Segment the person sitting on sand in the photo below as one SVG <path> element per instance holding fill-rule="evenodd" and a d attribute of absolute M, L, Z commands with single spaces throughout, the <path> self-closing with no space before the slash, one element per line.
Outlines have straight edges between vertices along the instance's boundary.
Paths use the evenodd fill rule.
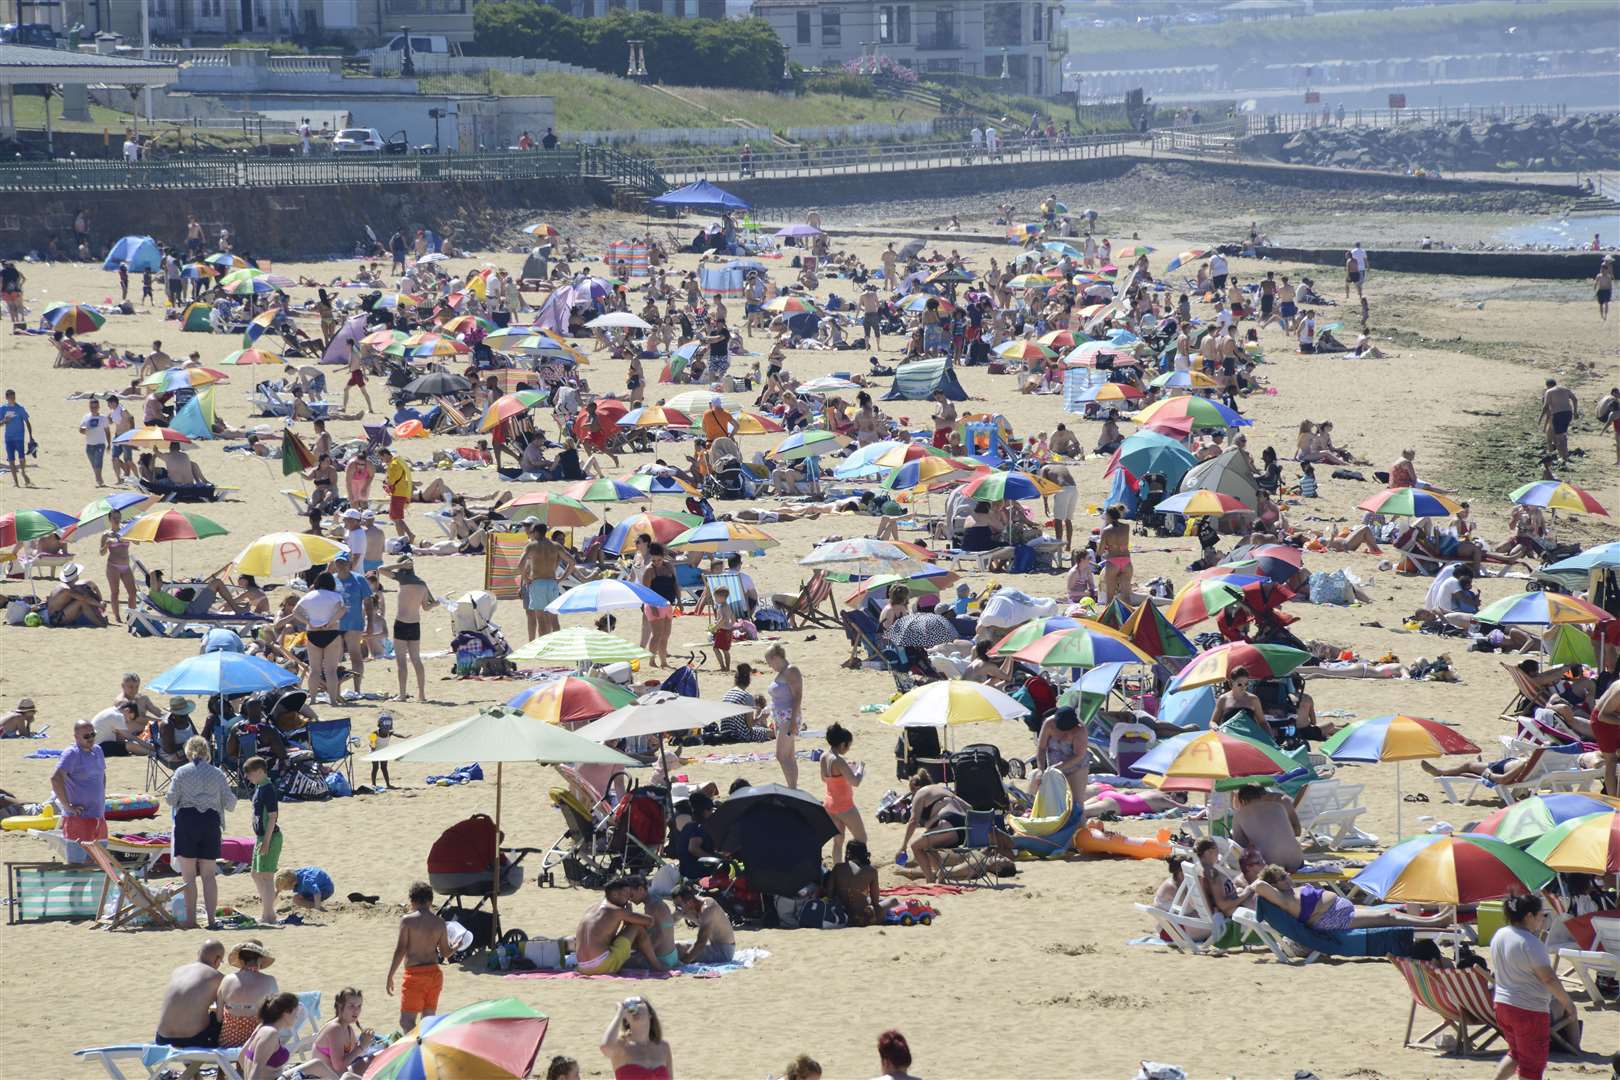
<path fill-rule="evenodd" d="M 697 935 L 694 941 L 678 946 L 679 964 L 717 964 L 730 962 L 734 959 L 736 943 L 733 926 L 727 914 L 717 901 L 700 893 L 696 885 L 684 880 L 674 891 L 671 898 L 675 913 L 697 929 Z"/>
<path fill-rule="evenodd" d="M 624 967 L 633 951 L 638 951 L 653 971 L 664 971 L 668 969 L 654 951 L 648 932 L 654 920 L 633 910 L 631 906 L 638 879 L 620 876 L 609 881 L 603 887 L 603 899 L 590 906 L 580 920 L 575 935 L 576 967 L 581 974 L 614 974 Z"/>
<path fill-rule="evenodd" d="M 1405 912 L 1360 907 L 1331 891 L 1312 885 L 1295 886 L 1288 870 L 1275 864 L 1266 865 L 1259 880 L 1249 885 L 1239 894 L 1240 898 L 1263 897 L 1313 929 L 1331 931 L 1377 927 L 1431 928 L 1449 925 L 1454 921 L 1454 911 L 1444 911 L 1431 916 L 1416 916 Z"/>
<path fill-rule="evenodd" d="M 347 986 L 337 993 L 334 1004 L 334 1015 L 320 1030 L 312 1048 L 312 1059 L 301 1067 L 301 1075 L 312 1080 L 340 1080 L 362 1074 L 368 1065 L 374 1036 L 372 1029 L 362 1027 L 360 1022 L 363 1000 L 361 990 Z"/>
<path fill-rule="evenodd" d="M 276 980 L 263 972 L 274 962 L 274 958 L 259 940 L 250 939 L 233 948 L 228 955 L 228 963 L 237 970 L 224 976 L 218 986 L 216 1001 L 220 1025 L 219 1046 L 226 1048 L 244 1045 L 253 1034 L 258 1024 L 257 1010 L 260 1003 L 277 994 L 279 989 Z"/>
<path fill-rule="evenodd" d="M 1302 827 L 1291 800 L 1279 794 L 1269 794 L 1258 784 L 1244 784 L 1236 793 L 1231 838 L 1245 848 L 1259 851 L 1268 862 L 1297 871 L 1304 863 L 1304 853 L 1298 838 Z"/>
<path fill-rule="evenodd" d="M 59 576 L 60 583 L 50 593 L 45 606 L 45 621 L 48 626 L 68 628 L 92 627 L 96 628 L 109 626 L 102 596 L 97 586 L 84 577 L 83 566 L 78 563 L 70 563 L 62 567 Z"/>

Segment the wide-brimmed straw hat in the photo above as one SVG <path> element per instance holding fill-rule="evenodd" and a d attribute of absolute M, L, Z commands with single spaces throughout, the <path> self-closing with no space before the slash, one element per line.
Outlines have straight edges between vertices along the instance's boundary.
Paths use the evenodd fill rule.
<path fill-rule="evenodd" d="M 228 954 L 228 961 L 233 967 L 241 968 L 245 966 L 242 961 L 241 956 L 242 952 L 249 952 L 259 957 L 259 966 L 261 970 L 267 968 L 273 964 L 274 958 L 269 949 L 256 939 L 250 939 L 233 947 Z"/>

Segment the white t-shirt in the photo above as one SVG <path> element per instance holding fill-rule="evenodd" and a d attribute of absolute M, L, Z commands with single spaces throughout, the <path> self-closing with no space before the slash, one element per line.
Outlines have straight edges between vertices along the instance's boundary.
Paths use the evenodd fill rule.
<path fill-rule="evenodd" d="M 342 596 L 337 592 L 321 589 L 315 589 L 306 594 L 295 607 L 311 629 L 332 628 L 329 624 L 337 623 L 339 611 L 343 604 Z"/>
<path fill-rule="evenodd" d="M 366 528 L 362 525 L 348 529 L 345 538 L 345 545 L 353 556 L 357 559 L 363 559 L 367 548 L 367 539 Z"/>
<path fill-rule="evenodd" d="M 139 144 L 131 140 L 126 140 L 123 145 L 123 152 L 126 162 L 133 163 L 139 161 Z"/>
<path fill-rule="evenodd" d="M 1228 274 L 1228 264 L 1225 257 L 1217 253 L 1211 258 L 1210 265 L 1210 272 L 1212 276 L 1218 276 Z"/>
<path fill-rule="evenodd" d="M 1368 259 L 1367 253 L 1359 245 L 1352 249 L 1351 254 L 1355 261 L 1358 272 L 1365 274 L 1367 269 Z"/>
<path fill-rule="evenodd" d="M 1454 576 L 1446 581 L 1437 585 L 1435 591 L 1435 602 L 1432 609 L 1444 612 L 1456 612 L 1455 596 L 1462 588 L 1462 584 Z"/>
<path fill-rule="evenodd" d="M 95 729 L 96 743 L 100 743 L 110 741 L 120 734 L 127 736 L 129 733 L 126 726 L 127 722 L 124 713 L 114 706 L 103 710 L 90 719 Z"/>
<path fill-rule="evenodd" d="M 84 429 L 85 447 L 105 446 L 109 444 L 111 437 L 111 425 L 109 416 L 99 413 L 86 413 L 81 421 L 80 427 Z"/>
<path fill-rule="evenodd" d="M 1536 935 L 1520 927 L 1508 926 L 1496 932 L 1491 939 L 1490 964 L 1494 978 L 1493 1000 L 1534 1012 L 1547 1013 L 1551 1000 L 1550 992 L 1535 974 L 1537 969 L 1551 967 L 1551 962 L 1546 948 Z"/>

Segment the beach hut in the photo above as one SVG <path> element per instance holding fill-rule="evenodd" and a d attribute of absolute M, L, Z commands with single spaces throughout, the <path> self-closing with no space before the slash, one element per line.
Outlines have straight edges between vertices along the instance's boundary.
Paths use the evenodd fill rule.
<path fill-rule="evenodd" d="M 890 389 L 884 396 L 884 400 L 926 400 L 936 391 L 943 391 L 950 401 L 967 401 L 967 396 L 955 374 L 952 366 L 947 358 L 934 358 L 907 362 L 898 366 Z"/>

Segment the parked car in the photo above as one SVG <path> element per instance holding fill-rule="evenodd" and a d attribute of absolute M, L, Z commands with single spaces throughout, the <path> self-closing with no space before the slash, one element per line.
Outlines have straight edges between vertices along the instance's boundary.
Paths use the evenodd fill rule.
<path fill-rule="evenodd" d="M 0 43 L 49 48 L 58 48 L 58 38 L 55 30 L 47 24 L 31 23 L 8 23 L 0 27 Z"/>
<path fill-rule="evenodd" d="M 379 154 L 384 151 L 385 143 L 378 130 L 374 128 L 346 128 L 338 131 L 332 141 L 332 149 L 334 153 L 348 153 Z"/>

